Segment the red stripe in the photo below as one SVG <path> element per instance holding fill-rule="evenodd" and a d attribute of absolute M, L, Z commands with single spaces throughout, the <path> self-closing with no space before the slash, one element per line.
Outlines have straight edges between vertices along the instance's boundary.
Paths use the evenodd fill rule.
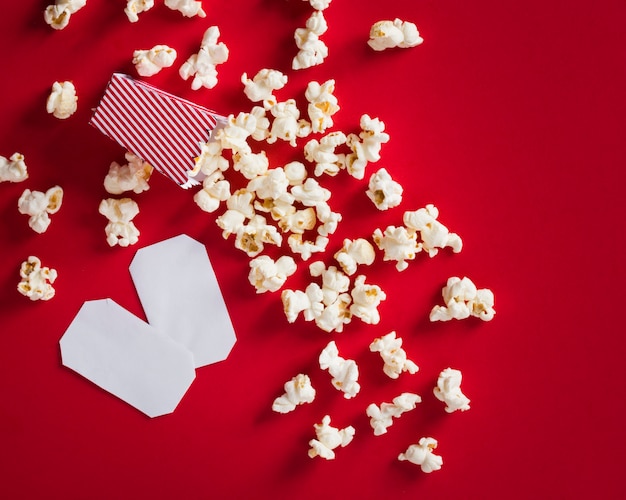
<path fill-rule="evenodd" d="M 201 144 L 206 142 L 217 123 L 217 118 L 213 112 L 201 106 L 158 89 L 147 83 L 134 80 L 127 75 L 113 74 L 104 95 L 91 120 L 92 125 L 127 149 L 151 164 L 157 169 L 180 184 L 188 182 L 187 172 L 195 167 L 195 158 L 200 154 Z"/>

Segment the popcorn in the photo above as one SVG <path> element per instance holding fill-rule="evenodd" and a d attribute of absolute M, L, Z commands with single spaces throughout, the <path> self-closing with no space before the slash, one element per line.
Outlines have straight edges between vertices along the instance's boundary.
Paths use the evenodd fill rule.
<path fill-rule="evenodd" d="M 410 22 L 401 20 L 397 18 L 393 21 L 389 20 L 382 20 L 374 23 L 370 30 L 368 45 L 376 51 L 382 51 L 386 49 L 398 47 L 403 48 L 413 47 L 420 44 L 424 41 L 420 36 L 415 24 Z"/>
<path fill-rule="evenodd" d="M 318 220 L 321 224 L 318 228 L 318 234 L 324 238 L 332 234 L 336 231 L 338 224 L 342 219 L 342 215 L 332 211 L 329 205 L 325 201 L 320 201 L 315 207 Z"/>
<path fill-rule="evenodd" d="M 117 245 L 124 247 L 135 244 L 138 240 L 139 232 L 132 220 L 139 212 L 139 208 L 136 202 L 129 198 L 114 199 L 110 198 L 102 200 L 99 206 L 99 213 L 105 216 L 109 221 L 105 228 L 106 240 L 110 247 Z"/>
<path fill-rule="evenodd" d="M 30 216 L 28 223 L 32 230 L 40 234 L 46 231 L 50 224 L 51 220 L 49 216 L 58 212 L 61 206 L 63 197 L 63 192 L 62 188 L 58 186 L 54 186 L 46 191 L 45 193 L 28 189 L 23 192 L 18 201 L 18 211 L 22 214 Z"/>
<path fill-rule="evenodd" d="M 365 284 L 365 276 L 361 275 L 356 278 L 351 294 L 353 302 L 350 307 L 350 311 L 353 316 L 357 317 L 367 324 L 378 324 L 380 320 L 380 315 L 377 308 L 382 301 L 386 299 L 386 294 L 379 286 L 373 285 Z"/>
<path fill-rule="evenodd" d="M 262 69 L 255 75 L 253 79 L 249 79 L 246 73 L 243 73 L 241 80 L 244 85 L 244 94 L 253 102 L 269 101 L 276 102 L 273 91 L 278 90 L 284 87 L 288 81 L 288 77 L 278 70 L 268 69 Z"/>
<path fill-rule="evenodd" d="M 23 155 L 17 152 L 8 159 L 0 155 L 0 182 L 21 182 L 25 180 L 29 177 L 27 167 L 25 163 L 25 159 Z"/>
<path fill-rule="evenodd" d="M 221 141 L 217 140 L 211 140 L 200 145 L 201 151 L 200 156 L 196 158 L 193 171 L 188 172 L 190 176 L 196 176 L 200 172 L 205 175 L 210 176 L 216 172 L 221 172 L 226 171 L 229 167 L 229 162 L 223 155 L 223 147 Z"/>
<path fill-rule="evenodd" d="M 415 409 L 417 404 L 422 402 L 419 395 L 405 392 L 393 399 L 392 403 L 383 402 L 379 407 L 373 403 L 368 406 L 366 410 L 367 417 L 370 417 L 370 424 L 374 431 L 374 435 L 378 436 L 386 433 L 388 428 L 393 424 L 393 417 L 398 418 L 405 412 Z"/>
<path fill-rule="evenodd" d="M 55 290 L 52 286 L 57 277 L 57 271 L 46 267 L 42 267 L 40 259 L 35 256 L 29 256 L 28 259 L 21 264 L 20 272 L 21 280 L 16 289 L 23 295 L 29 297 L 31 301 L 42 300 L 50 300 L 55 294 Z"/>
<path fill-rule="evenodd" d="M 280 228 L 285 232 L 289 232 L 299 234 L 303 233 L 314 228 L 317 221 L 315 210 L 311 207 L 301 210 L 295 210 L 294 212 L 282 217 L 279 223 Z"/>
<path fill-rule="evenodd" d="M 301 162 L 297 161 L 293 161 L 286 164 L 283 168 L 286 177 L 288 181 L 291 186 L 302 185 L 307 177 L 307 173 L 305 165 Z"/>
<path fill-rule="evenodd" d="M 350 278 L 340 271 L 334 266 L 329 266 L 327 269 L 323 261 L 317 261 L 309 265 L 309 270 L 312 277 L 322 277 L 322 282 L 323 302 L 326 306 L 333 304 L 342 293 L 348 291 L 350 286 Z"/>
<path fill-rule="evenodd" d="M 313 458 L 319 456 L 327 460 L 336 458 L 333 450 L 340 446 L 344 447 L 350 443 L 354 437 L 355 431 L 354 427 L 350 426 L 340 430 L 337 428 L 330 426 L 330 416 L 325 415 L 320 424 L 314 424 L 317 439 L 312 439 L 309 443 L 310 448 L 308 452 L 309 457 Z"/>
<path fill-rule="evenodd" d="M 299 405 L 312 402 L 315 398 L 316 392 L 312 385 L 309 377 L 304 374 L 299 374 L 284 384 L 285 393 L 281 396 L 275 399 L 272 406 L 273 411 L 284 414 L 293 411 Z"/>
<path fill-rule="evenodd" d="M 59 119 L 66 119 L 76 112 L 77 108 L 77 99 L 75 85 L 69 81 L 64 81 L 62 82 L 54 82 L 49 96 L 47 100 L 46 107 L 47 112 Z"/>
<path fill-rule="evenodd" d="M 250 113 L 256 120 L 256 125 L 255 130 L 251 133 L 251 137 L 256 140 L 259 141 L 267 140 L 269 136 L 270 125 L 270 121 L 267 116 L 266 109 L 260 106 L 255 106 L 251 109 Z"/>
<path fill-rule="evenodd" d="M 417 243 L 417 237 L 415 232 L 410 232 L 404 227 L 388 226 L 383 233 L 380 229 L 376 229 L 373 234 L 373 239 L 378 248 L 384 251 L 383 261 L 396 261 L 396 269 L 403 272 L 408 266 L 408 260 L 413 260 L 416 254 L 421 251 L 421 245 Z"/>
<path fill-rule="evenodd" d="M 304 183 L 292 187 L 291 192 L 295 199 L 297 201 L 306 206 L 310 206 L 315 207 L 324 202 L 328 201 L 332 193 L 328 189 L 324 188 L 313 178 L 307 178 Z"/>
<path fill-rule="evenodd" d="M 230 185 L 229 181 L 224 179 L 222 172 L 218 170 L 205 178 L 203 181 L 203 187 L 195 194 L 193 199 L 202 210 L 209 213 L 216 211 L 219 207 L 222 201 L 225 201 L 229 199 L 231 195 L 230 190 Z"/>
<path fill-rule="evenodd" d="M 309 101 L 308 110 L 309 117 L 312 127 L 312 131 L 320 133 L 333 126 L 333 121 L 332 116 L 340 109 L 337 98 L 333 94 L 335 87 L 335 80 L 331 79 L 320 85 L 318 82 L 310 81 L 305 92 L 305 98 Z"/>
<path fill-rule="evenodd" d="M 250 180 L 246 189 L 251 192 L 253 192 L 260 198 L 266 200 L 276 200 L 285 199 L 289 202 L 290 206 L 293 202 L 293 196 L 288 193 L 289 181 L 284 170 L 280 167 L 269 170 Z M 294 212 L 296 209 L 292 207 Z"/>
<path fill-rule="evenodd" d="M 437 441 L 433 438 L 428 437 L 424 437 L 420 439 L 418 444 L 410 445 L 406 451 L 398 456 L 398 460 L 403 461 L 407 461 L 420 466 L 423 472 L 428 473 L 441 469 L 443 461 L 441 456 L 434 454 L 433 451 L 438 445 Z"/>
<path fill-rule="evenodd" d="M 297 28 L 294 33 L 295 43 L 299 50 L 297 54 L 292 61 L 292 70 L 304 69 L 321 64 L 328 55 L 328 46 L 318 37 L 327 31 L 328 26 L 321 10 L 317 10 L 308 18 L 305 28 Z"/>
<path fill-rule="evenodd" d="M 407 371 L 411 374 L 416 373 L 419 369 L 415 363 L 407 358 L 407 354 L 402 347 L 402 338 L 396 338 L 396 332 L 393 331 L 381 337 L 377 338 L 370 344 L 369 348 L 371 352 L 379 352 L 384 362 L 383 372 L 392 379 L 397 379 L 401 373 Z"/>
<path fill-rule="evenodd" d="M 352 314 L 350 312 L 349 308 L 351 301 L 351 296 L 347 293 L 340 293 L 332 303 L 325 305 L 322 311 L 315 319 L 316 326 L 322 330 L 329 333 L 335 331 L 339 333 L 343 332 L 343 326 L 351 321 Z"/>
<path fill-rule="evenodd" d="M 306 261 L 311 258 L 312 254 L 323 252 L 325 251 L 329 241 L 328 237 L 321 236 L 317 236 L 314 241 L 308 240 L 304 240 L 302 234 L 293 233 L 288 238 L 288 244 L 292 252 L 301 256 L 302 260 Z"/>
<path fill-rule="evenodd" d="M 354 360 L 345 359 L 340 356 L 335 342 L 331 341 L 322 351 L 319 357 L 319 365 L 322 370 L 328 370 L 331 376 L 333 377 L 331 382 L 336 389 L 341 390 L 344 394 L 344 398 L 349 399 L 355 397 L 360 390 L 360 386 L 357 380 L 359 373 L 358 366 Z"/>
<path fill-rule="evenodd" d="M 346 142 L 346 135 L 342 132 L 339 131 L 328 134 L 319 141 L 312 139 L 306 143 L 304 150 L 305 158 L 309 161 L 316 163 L 314 175 L 320 177 L 323 173 L 333 176 L 337 174 L 345 165 L 345 154 L 335 154 L 335 149 Z"/>
<path fill-rule="evenodd" d="M 270 256 L 262 255 L 250 261 L 250 270 L 248 278 L 250 283 L 256 288 L 257 293 L 274 292 L 280 289 L 284 284 L 289 276 L 293 275 L 297 269 L 294 259 L 289 256 L 282 256 L 275 261 Z"/>
<path fill-rule="evenodd" d="M 257 120 L 256 116 L 249 113 L 240 112 L 236 117 L 232 114 L 228 116 L 226 125 L 222 128 L 218 129 L 215 135 L 216 140 L 220 142 L 222 149 L 226 149 L 231 150 L 235 153 L 250 153 L 252 152 L 247 140 L 257 129 Z"/>
<path fill-rule="evenodd" d="M 363 114 L 360 119 L 360 123 L 361 131 L 358 136 L 354 134 L 348 135 L 346 143 L 353 152 L 346 157 L 346 167 L 351 176 L 357 179 L 364 179 L 365 168 L 369 162 L 376 162 L 380 160 L 380 151 L 383 144 L 389 141 L 390 137 L 385 131 L 385 124 L 379 118 L 372 118 L 367 114 Z"/>
<path fill-rule="evenodd" d="M 309 1 L 310 4 L 313 9 L 318 10 L 324 10 L 328 7 L 332 0 L 303 0 L 305 1 Z"/>
<path fill-rule="evenodd" d="M 440 373 L 437 381 L 437 385 L 433 391 L 435 396 L 441 401 L 446 403 L 445 411 L 451 413 L 457 410 L 465 411 L 470 409 L 470 400 L 462 393 L 460 388 L 462 377 L 461 371 L 451 368 L 447 368 Z"/>
<path fill-rule="evenodd" d="M 413 212 L 408 211 L 404 213 L 403 222 L 408 229 L 414 231 L 420 231 L 421 247 L 432 257 L 438 253 L 438 249 L 442 249 L 446 247 L 451 247 L 454 253 L 459 253 L 462 248 L 462 239 L 456 234 L 451 232 L 442 224 L 436 220 L 439 214 L 438 210 L 433 204 L 429 204 L 425 207 Z"/>
<path fill-rule="evenodd" d="M 300 112 L 294 99 L 288 99 L 287 101 L 274 104 L 269 110 L 274 118 L 267 138 L 267 143 L 272 144 L 279 139 L 289 142 L 292 147 L 296 147 L 296 139 L 303 136 L 302 127 L 302 122 L 299 120 Z"/>
<path fill-rule="evenodd" d="M 442 291 L 445 306 L 434 306 L 430 313 L 430 321 L 447 321 L 453 319 L 463 319 L 473 316 L 478 317 L 484 321 L 490 321 L 495 316 L 494 303 L 494 296 L 492 291 L 488 289 L 482 289 L 478 290 L 472 281 L 468 278 L 450 277 Z"/>
<path fill-rule="evenodd" d="M 381 168 L 370 177 L 368 188 L 366 194 L 379 210 L 386 210 L 401 205 L 403 189 L 401 185 L 392 179 L 390 175 L 385 168 Z"/>
<path fill-rule="evenodd" d="M 252 217 L 247 224 L 240 226 L 236 232 L 235 243 L 235 247 L 245 252 L 250 257 L 255 257 L 263 251 L 265 243 L 272 244 L 280 246 L 282 242 L 282 237 L 274 226 L 268 224 L 266 218 L 257 214 Z"/>
<path fill-rule="evenodd" d="M 239 172 L 247 179 L 253 179 L 266 173 L 269 167 L 269 161 L 264 150 L 259 153 L 245 152 L 239 152 L 239 151 L 233 154 L 233 169 Z"/>
<path fill-rule="evenodd" d="M 246 221 L 254 216 L 255 212 L 252 203 L 254 197 L 254 193 L 241 189 L 236 191 L 226 200 L 227 206 L 227 210 L 220 216 L 216 220 L 217 225 L 223 230 L 222 235 L 225 240 L 232 234 L 237 234 Z"/>
<path fill-rule="evenodd" d="M 44 12 L 44 18 L 46 23 L 56 30 L 64 29 L 68 24 L 72 14 L 73 14 L 85 6 L 87 0 L 56 0 L 55 4 L 48 6 Z"/>
<path fill-rule="evenodd" d="M 344 239 L 342 248 L 334 254 L 334 257 L 347 275 L 352 276 L 356 271 L 358 265 L 370 265 L 374 262 L 375 256 L 375 252 L 374 248 L 367 240 L 360 238 L 354 240 Z"/>
<path fill-rule="evenodd" d="M 191 87 L 194 91 L 203 87 L 211 89 L 217 85 L 217 71 L 216 66 L 227 61 L 229 54 L 228 47 L 222 42 L 217 43 L 220 33 L 218 26 L 211 26 L 205 31 L 199 52 L 190 56 L 184 64 L 179 68 L 179 73 L 183 80 L 187 80 L 193 76 Z"/>
<path fill-rule="evenodd" d="M 127 5 L 124 11 L 127 16 L 128 20 L 133 23 L 137 22 L 139 19 L 138 14 L 150 10 L 154 5 L 154 0 L 127 0 Z"/>
<path fill-rule="evenodd" d="M 182 13 L 186 17 L 192 17 L 197 16 L 201 18 L 206 17 L 206 14 L 202 8 L 202 2 L 193 0 L 165 0 L 165 5 L 169 8 L 173 10 L 177 10 Z"/>
<path fill-rule="evenodd" d="M 133 60 L 132 60 L 138 74 L 145 77 L 149 77 L 158 73 L 164 68 L 172 66 L 177 56 L 176 50 L 166 45 L 157 45 L 148 50 L 135 50 L 133 54 Z"/>
<path fill-rule="evenodd" d="M 281 294 L 281 299 L 283 304 L 283 308 L 288 322 L 291 323 L 295 322 L 300 313 L 302 313 L 306 321 L 311 321 L 321 314 L 324 308 L 323 301 L 323 293 L 320 287 L 315 283 L 310 283 L 304 291 L 296 290 L 284 290 Z"/>
<path fill-rule="evenodd" d="M 132 191 L 137 194 L 145 191 L 149 189 L 148 181 L 153 171 L 153 167 L 148 163 L 144 161 L 133 153 L 127 152 L 124 157 L 128 163 L 122 166 L 116 162 L 112 162 L 110 166 L 109 171 L 104 180 L 104 186 L 106 191 L 111 194 L 120 194 L 127 191 Z"/>

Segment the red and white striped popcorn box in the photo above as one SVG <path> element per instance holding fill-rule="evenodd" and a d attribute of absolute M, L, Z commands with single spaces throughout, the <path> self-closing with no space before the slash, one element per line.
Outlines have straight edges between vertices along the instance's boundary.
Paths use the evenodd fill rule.
<path fill-rule="evenodd" d="M 158 171 L 165 175 L 184 188 L 199 184 L 199 180 L 189 176 L 189 172 L 195 168 L 195 159 L 200 155 L 201 145 L 208 141 L 212 132 L 225 118 L 209 109 L 159 89 L 149 84 L 120 73 L 113 73 L 102 98 L 89 123 L 115 141 L 127 150 L 149 163 Z"/>

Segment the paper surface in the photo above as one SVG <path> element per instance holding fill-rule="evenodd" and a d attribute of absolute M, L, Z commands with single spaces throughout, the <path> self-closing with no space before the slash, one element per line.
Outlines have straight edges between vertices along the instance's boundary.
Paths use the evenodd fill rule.
<path fill-rule="evenodd" d="M 63 364 L 151 417 L 172 413 L 195 378 L 193 356 L 185 347 L 175 342 L 110 299 L 85 302 L 60 341 Z"/>
<path fill-rule="evenodd" d="M 196 368 L 226 359 L 236 340 L 235 333 L 213 269 L 204 245 L 186 235 L 181 235 L 138 250 L 130 266 L 130 272 L 149 323 L 159 331 L 186 347 L 193 353 Z"/>

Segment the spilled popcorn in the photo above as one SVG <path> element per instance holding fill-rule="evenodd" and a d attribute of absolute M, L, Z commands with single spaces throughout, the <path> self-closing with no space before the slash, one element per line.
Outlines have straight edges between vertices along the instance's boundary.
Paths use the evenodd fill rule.
<path fill-rule="evenodd" d="M 422 43 L 424 39 L 420 36 L 415 24 L 410 22 L 401 20 L 397 18 L 393 20 L 382 20 L 377 22 L 371 27 L 369 39 L 367 43 L 374 51 L 382 51 L 389 48 L 407 48 L 416 46 Z"/>
<path fill-rule="evenodd" d="M 312 439 L 309 443 L 310 448 L 308 452 L 309 457 L 313 458 L 317 456 L 328 460 L 336 458 L 334 450 L 339 447 L 345 447 L 352 441 L 355 433 L 354 427 L 349 426 L 341 430 L 330 425 L 330 416 L 325 415 L 320 423 L 314 425 L 316 435 L 316 439 Z"/>
<path fill-rule="evenodd" d="M 424 437 L 419 440 L 418 444 L 413 444 L 408 447 L 406 451 L 398 456 L 398 460 L 403 461 L 407 461 L 420 466 L 422 471 L 426 473 L 429 473 L 433 471 L 440 470 L 443 462 L 442 457 L 434 453 L 433 450 L 437 448 L 438 443 L 434 438 Z"/>
<path fill-rule="evenodd" d="M 228 47 L 222 42 L 217 41 L 220 36 L 220 32 L 218 26 L 211 26 L 204 33 L 199 51 L 195 54 L 191 55 L 179 69 L 179 73 L 183 80 L 187 80 L 192 77 L 191 89 L 197 90 L 203 87 L 210 89 L 216 86 L 217 82 L 217 71 L 216 66 L 223 63 L 228 59 L 229 53 Z"/>
<path fill-rule="evenodd" d="M 422 402 L 419 395 L 411 393 L 403 393 L 392 400 L 392 403 L 383 402 L 380 407 L 373 403 L 367 407 L 366 412 L 367 416 L 370 417 L 370 424 L 374 431 L 374 435 L 378 436 L 386 433 L 388 428 L 393 424 L 393 418 L 397 418 L 406 412 L 415 409 L 417 404 Z"/>
<path fill-rule="evenodd" d="M 56 0 L 55 4 L 47 6 L 44 12 L 44 18 L 46 23 L 54 29 L 59 30 L 64 29 L 68 24 L 72 15 L 85 6 L 87 0 Z"/>
<path fill-rule="evenodd" d="M 116 162 L 112 162 L 108 172 L 104 180 L 104 186 L 106 191 L 111 194 L 120 194 L 124 192 L 131 191 L 137 194 L 145 191 L 149 189 L 148 182 L 153 171 L 153 167 L 142 159 L 132 153 L 128 152 L 124 155 L 127 163 L 122 166 Z"/>
<path fill-rule="evenodd" d="M 22 182 L 29 178 L 27 166 L 23 155 L 17 152 L 7 159 L 3 156 L 0 156 L 0 182 L 14 182 L 12 183 Z"/>
<path fill-rule="evenodd" d="M 138 74 L 145 77 L 149 77 L 158 73 L 163 69 L 172 66 L 176 59 L 177 55 L 176 50 L 166 45 L 157 45 L 149 49 L 134 51 L 132 60 Z"/>
<path fill-rule="evenodd" d="M 442 290 L 442 294 L 445 305 L 443 306 L 435 305 L 431 311 L 429 316 L 431 321 L 448 321 L 452 319 L 462 320 L 471 316 L 479 318 L 484 321 L 490 321 L 495 316 L 494 301 L 494 295 L 492 291 L 488 289 L 477 289 L 473 282 L 468 278 L 450 277 Z"/>
<path fill-rule="evenodd" d="M 313 402 L 316 392 L 312 385 L 308 375 L 302 374 L 298 374 L 284 385 L 285 394 L 275 399 L 272 406 L 272 410 L 279 413 L 287 413 L 292 411 L 299 405 Z"/>
<path fill-rule="evenodd" d="M 355 397 L 360 390 L 360 386 L 358 382 L 359 371 L 356 362 L 353 360 L 345 359 L 340 356 L 335 342 L 331 341 L 322 351 L 319 357 L 319 365 L 322 370 L 327 370 L 332 377 L 332 383 L 334 387 L 344 393 L 344 398 L 349 399 Z"/>
<path fill-rule="evenodd" d="M 401 373 L 406 371 L 413 375 L 420 369 L 415 363 L 407 358 L 407 354 L 402 347 L 402 339 L 396 337 L 396 332 L 393 331 L 385 335 L 376 339 L 370 344 L 369 348 L 371 352 L 379 352 L 384 364 L 383 370 L 386 375 L 393 379 L 397 379 Z"/>
<path fill-rule="evenodd" d="M 127 16 L 128 20 L 133 23 L 137 22 L 139 19 L 138 15 L 143 12 L 146 12 L 154 6 L 154 0 L 127 0 L 127 5 L 124 11 Z"/>
<path fill-rule="evenodd" d="M 29 256 L 27 260 L 22 263 L 20 271 L 21 280 L 16 288 L 21 294 L 27 297 L 32 301 L 41 300 L 49 300 L 55 295 L 55 291 L 52 285 L 57 277 L 57 271 L 46 267 L 42 267 L 40 259 L 35 256 Z"/>
<path fill-rule="evenodd" d="M 176 10 L 180 12 L 186 17 L 192 17 L 197 16 L 201 18 L 206 17 L 206 14 L 202 7 L 202 2 L 198 0 L 165 0 L 165 6 L 172 10 Z"/>
<path fill-rule="evenodd" d="M 294 37 L 298 52 L 292 61 L 292 69 L 297 70 L 309 68 L 323 63 L 324 59 L 328 56 L 328 47 L 320 38 L 328 29 L 327 23 L 321 10 L 315 10 L 307 20 L 304 28 L 297 28 L 294 33 Z"/>
<path fill-rule="evenodd" d="M 435 396 L 441 401 L 446 403 L 445 411 L 451 413 L 458 410 L 465 411 L 470 409 L 470 401 L 462 392 L 460 387 L 462 379 L 462 373 L 458 370 L 450 368 L 446 368 L 439 375 L 436 386 L 433 391 Z"/>
<path fill-rule="evenodd" d="M 402 200 L 403 188 L 398 182 L 394 181 L 385 168 L 381 168 L 370 177 L 368 187 L 366 193 L 368 197 L 375 205 L 380 210 L 386 210 L 400 205 Z"/>
<path fill-rule="evenodd" d="M 63 196 L 63 189 L 57 185 L 44 192 L 34 191 L 27 189 L 23 192 L 18 201 L 18 209 L 21 214 L 30 216 L 28 223 L 31 228 L 36 232 L 41 234 L 47 230 L 51 222 L 49 215 L 57 213 L 61 207 Z"/>
<path fill-rule="evenodd" d="M 76 95 L 76 90 L 74 84 L 69 81 L 65 81 L 61 82 L 54 82 L 49 96 L 47 100 L 46 107 L 47 112 L 60 119 L 66 119 L 76 112 L 78 99 Z"/>
<path fill-rule="evenodd" d="M 139 208 L 136 202 L 129 198 L 115 199 L 109 198 L 101 201 L 99 208 L 99 213 L 105 216 L 109 221 L 105 228 L 106 240 L 110 247 L 117 245 L 124 247 L 137 243 L 139 235 L 139 231 L 131 220 L 139 213 Z"/>
<path fill-rule="evenodd" d="M 275 261 L 270 256 L 262 255 L 250 260 L 250 266 L 249 281 L 256 289 L 257 293 L 274 292 L 280 289 L 284 284 L 288 277 L 295 273 L 297 268 L 294 259 L 289 256 L 282 256 Z"/>

